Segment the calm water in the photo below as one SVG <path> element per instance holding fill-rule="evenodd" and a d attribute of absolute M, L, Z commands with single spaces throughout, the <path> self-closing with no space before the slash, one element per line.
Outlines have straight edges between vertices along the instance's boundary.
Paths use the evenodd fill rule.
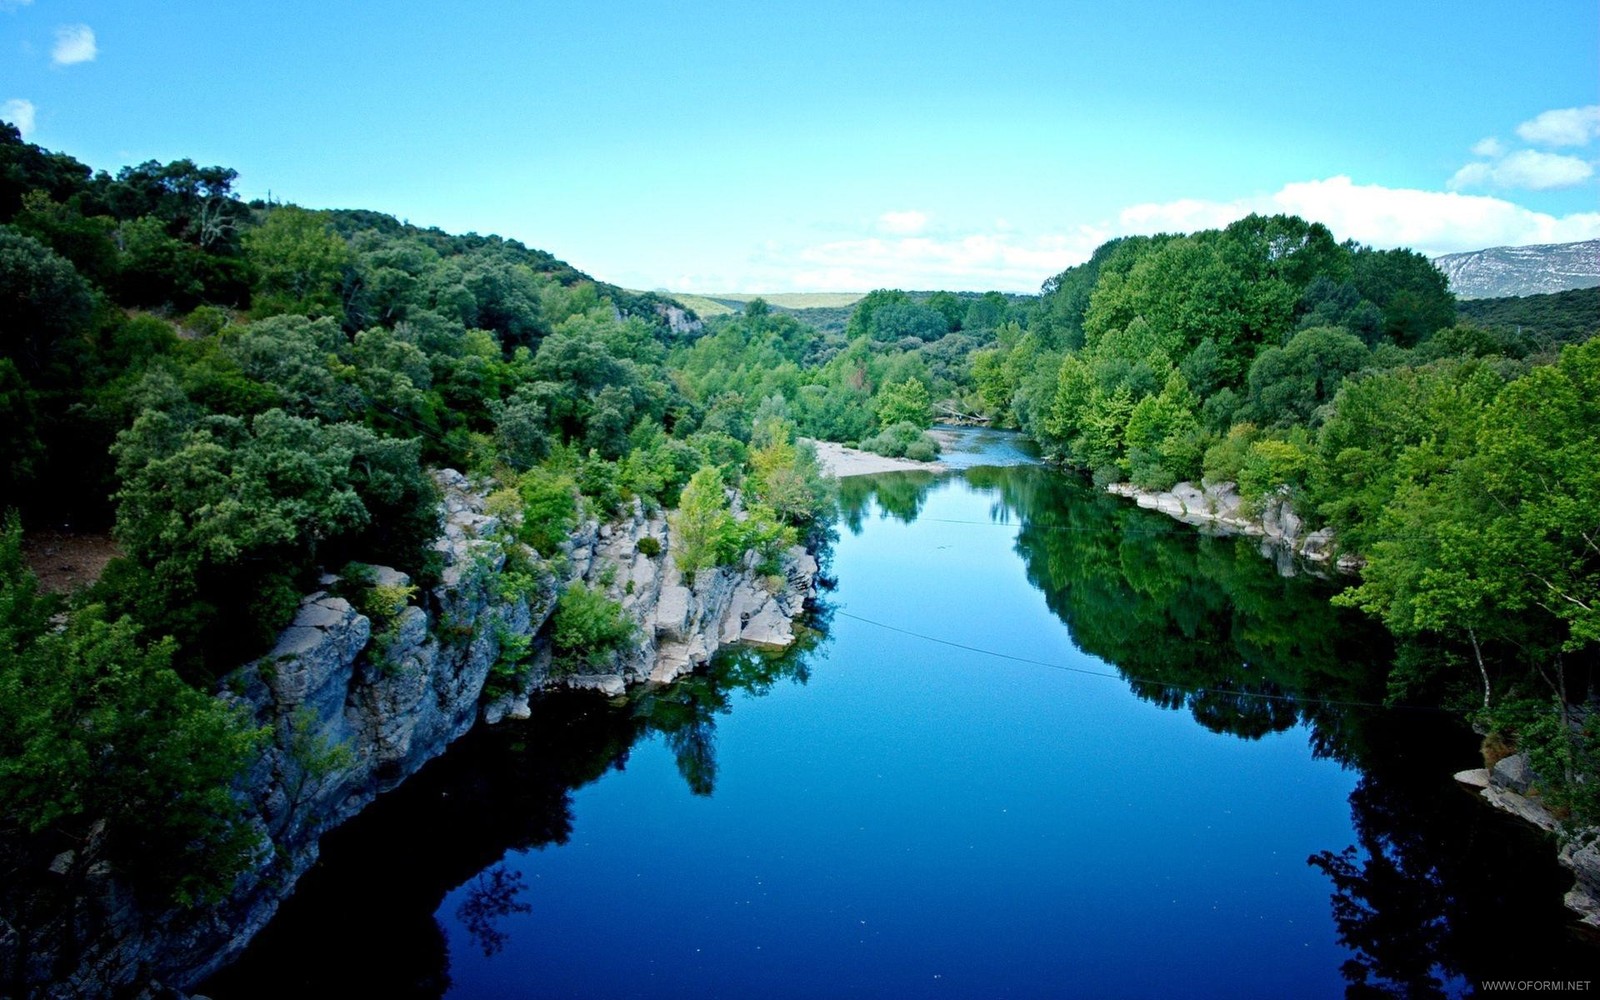
<path fill-rule="evenodd" d="M 1573 935 L 1558 900 L 1569 881 L 1535 836 L 1454 788 L 1447 775 L 1473 763 L 1474 739 L 1437 712 L 1359 708 L 1382 695 L 1374 665 L 1391 654 L 1377 633 L 1326 605 L 1327 584 L 1279 577 L 1249 544 L 1208 538 L 1034 466 L 850 479 L 816 635 L 786 657 L 728 656 L 707 676 L 615 703 L 576 694 L 546 698 L 531 721 L 477 733 L 327 841 L 323 861 L 237 967 L 204 988 L 214 998 L 324 994 L 433 997 L 1334 997 L 1361 982 L 1396 995 L 1466 995 L 1481 978 L 1582 978 L 1600 966 L 1600 954 Z"/>

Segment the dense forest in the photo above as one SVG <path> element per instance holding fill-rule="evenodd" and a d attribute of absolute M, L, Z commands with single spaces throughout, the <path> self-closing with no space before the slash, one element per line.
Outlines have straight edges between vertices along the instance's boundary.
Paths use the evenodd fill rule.
<path fill-rule="evenodd" d="M 235 197 L 233 171 L 180 160 L 104 172 L 31 144 L 0 125 L 0 642 L 0 864 L 14 886 L 74 848 L 80 865 L 107 860 L 150 898 L 183 903 L 217 897 L 252 855 L 229 790 L 265 738 L 210 694 L 223 673 L 265 649 L 321 574 L 377 562 L 398 567 L 424 585 L 436 579 L 437 490 L 426 468 L 451 466 L 498 482 L 494 502 L 519 514 L 523 542 L 550 558 L 580 518 L 605 518 L 633 503 L 678 512 L 685 572 L 788 543 L 830 521 L 832 498 L 805 438 L 836 440 L 892 455 L 934 458 L 936 419 L 979 420 L 1022 429 L 1054 460 L 1095 480 L 1163 490 L 1182 480 L 1235 481 L 1248 505 L 1284 498 L 1366 565 L 1338 600 L 1379 617 L 1400 641 L 1389 696 L 1469 710 L 1494 747 L 1529 750 L 1555 804 L 1575 821 L 1600 821 L 1600 720 L 1590 709 L 1600 626 L 1600 355 L 1592 294 L 1457 307 L 1441 274 L 1418 253 L 1360 247 L 1300 218 L 1252 216 L 1219 231 L 1115 239 L 1029 297 L 874 290 L 827 331 L 758 300 L 702 324 L 659 295 L 623 292 L 513 240 L 416 228 L 372 211 L 320 211 Z M 69 598 L 44 593 L 23 563 L 23 535 L 41 527 L 113 534 L 121 553 L 93 588 Z M 556 613 L 568 646 L 607 641 L 615 611 L 577 587 Z M 740 487 L 748 517 L 729 516 L 727 487 Z"/>

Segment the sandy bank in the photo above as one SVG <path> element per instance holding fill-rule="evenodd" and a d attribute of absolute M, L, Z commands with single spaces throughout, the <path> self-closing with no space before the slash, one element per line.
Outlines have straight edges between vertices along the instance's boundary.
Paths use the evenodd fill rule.
<path fill-rule="evenodd" d="M 888 457 L 848 447 L 834 442 L 814 441 L 820 463 L 825 472 L 840 478 L 889 472 L 918 470 L 932 472 L 946 472 L 948 467 L 938 462 L 924 462 L 901 458 Z"/>

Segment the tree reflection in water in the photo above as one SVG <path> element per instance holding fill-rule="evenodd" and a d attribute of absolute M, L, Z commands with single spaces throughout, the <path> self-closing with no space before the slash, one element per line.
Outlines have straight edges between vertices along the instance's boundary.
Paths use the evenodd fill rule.
<path fill-rule="evenodd" d="M 729 711 L 736 691 L 760 695 L 785 682 L 806 683 L 806 654 L 824 640 L 828 611 L 822 607 L 792 649 L 780 655 L 745 648 L 719 657 L 710 670 L 666 687 L 610 701 L 588 693 L 555 693 L 536 704 L 531 719 L 472 732 L 398 789 L 325 838 L 321 859 L 238 963 L 202 985 L 201 992 L 218 999 L 340 995 L 437 999 L 450 987 L 448 944 L 434 913 L 448 894 L 469 881 L 473 887 L 455 915 L 478 949 L 493 956 L 507 941 L 498 923 L 512 914 L 529 912 L 520 875 L 501 865 L 507 853 L 565 844 L 573 831 L 572 792 L 627 764 L 631 748 L 643 737 L 661 732 L 691 792 L 708 796 L 715 790 L 716 717 Z"/>
<path fill-rule="evenodd" d="M 1340 581 L 1283 577 L 1252 540 L 1211 537 L 1065 478 L 1032 469 L 975 470 L 968 479 L 997 490 L 1022 525 L 1016 545 L 1033 582 L 1082 648 L 1116 666 L 1137 695 L 1172 709 L 1186 708 L 1206 729 L 1251 740 L 1304 723 L 1315 753 L 1362 773 L 1349 802 L 1358 843 L 1321 852 L 1307 860 L 1333 883 L 1332 910 L 1341 940 L 1353 953 L 1342 969 L 1350 996 L 1456 996 L 1489 978 L 1569 978 L 1600 963 L 1594 942 L 1581 936 L 1559 900 L 1571 880 L 1537 832 L 1487 808 L 1455 784 L 1449 775 L 1475 760 L 1477 740 L 1456 717 L 1422 706 L 1379 707 L 1393 650 L 1389 637 L 1368 619 L 1328 604 Z"/>
<path fill-rule="evenodd" d="M 1333 918 L 1350 956 L 1343 968 L 1350 996 L 1451 996 L 1487 978 L 1569 978 L 1598 966 L 1594 945 L 1576 935 L 1559 899 L 1570 879 L 1537 834 L 1482 806 L 1449 779 L 1475 755 L 1475 737 L 1452 717 L 1423 707 L 1379 708 L 1393 651 L 1386 635 L 1365 618 L 1327 603 L 1338 582 L 1282 575 L 1252 541 L 1211 537 L 1041 468 L 972 469 L 961 474 L 973 487 L 993 491 L 992 522 L 1018 525 L 1016 547 L 1028 577 L 1083 650 L 1112 663 L 1138 697 L 1189 714 L 1207 730 L 1251 740 L 1304 724 L 1315 753 L 1361 772 L 1350 802 L 1357 843 L 1331 846 L 1308 860 L 1331 881 Z M 484 890 L 461 921 L 481 949 L 501 942 L 494 922 L 518 910 L 517 886 L 492 875 L 506 853 L 565 843 L 572 829 L 571 791 L 625 765 L 638 738 L 659 732 L 693 793 L 711 796 L 716 786 L 716 723 L 740 690 L 758 695 L 785 681 L 805 682 L 812 631 L 794 652 L 776 658 L 746 650 L 720 658 L 711 672 L 616 702 L 576 695 L 549 696 L 527 722 L 473 733 L 405 785 L 327 839 L 324 858 L 238 967 L 203 988 L 217 999 L 358 991 L 362 996 L 437 997 L 449 986 L 447 942 L 433 915 L 446 893 L 476 877 Z M 846 480 L 841 491 L 842 527 L 858 533 L 874 513 L 909 523 L 947 478 L 914 473 Z M 323 969 L 344 980 L 309 979 L 307 969 Z"/>

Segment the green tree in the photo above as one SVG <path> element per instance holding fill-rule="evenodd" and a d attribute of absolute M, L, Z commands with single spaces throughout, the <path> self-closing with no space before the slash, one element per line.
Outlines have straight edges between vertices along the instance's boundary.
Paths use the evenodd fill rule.
<path fill-rule="evenodd" d="M 668 517 L 674 536 L 674 554 L 677 565 L 686 583 L 692 584 L 698 571 L 724 563 L 736 554 L 731 551 L 736 535 L 736 527 L 730 511 L 721 474 L 715 466 L 706 465 L 694 474 L 680 496 L 679 508 Z"/>
<path fill-rule="evenodd" d="M 149 899 L 189 903 L 220 898 L 253 858 L 258 839 L 244 817 L 233 787 L 261 749 L 264 734 L 250 727 L 241 712 L 185 685 L 171 668 L 172 642 L 143 645 L 129 619 L 108 621 L 98 605 L 72 611 L 63 628 L 47 627 L 48 604 L 38 599 L 35 582 L 20 562 L 20 532 L 14 519 L 0 538 L 0 818 L 0 835 L 22 868 L 9 874 L 27 883 L 49 882 L 45 868 L 64 850 L 68 868 L 61 874 L 71 893 L 82 892 L 90 869 L 103 861 Z"/>
<path fill-rule="evenodd" d="M 875 407 L 880 423 L 886 427 L 901 423 L 911 423 L 920 428 L 928 428 L 932 423 L 932 408 L 930 396 L 926 385 L 918 379 L 907 379 L 902 382 L 884 385 L 880 390 L 875 401 Z"/>
<path fill-rule="evenodd" d="M 247 232 L 244 239 L 246 255 L 258 272 L 256 315 L 286 313 L 340 319 L 344 315 L 339 289 L 345 268 L 354 262 L 346 242 L 330 229 L 326 216 L 291 205 L 275 207 L 260 226 Z"/>

